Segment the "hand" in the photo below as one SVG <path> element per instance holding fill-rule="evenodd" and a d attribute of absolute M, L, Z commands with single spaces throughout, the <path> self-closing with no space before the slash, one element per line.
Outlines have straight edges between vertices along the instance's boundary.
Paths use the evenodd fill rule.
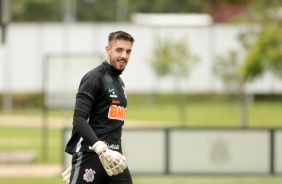
<path fill-rule="evenodd" d="M 109 176 L 116 175 L 117 175 L 123 172 L 127 167 L 127 166 L 125 163 L 126 158 L 121 154 L 119 152 L 108 149 L 107 145 L 103 142 L 102 141 L 98 141 L 91 147 L 88 148 L 92 150 L 93 150 L 97 153 L 104 168 Z"/>
<path fill-rule="evenodd" d="M 70 180 L 71 170 L 72 170 L 72 166 L 71 165 L 62 173 L 63 181 L 66 183 L 64 184 L 69 184 Z"/>

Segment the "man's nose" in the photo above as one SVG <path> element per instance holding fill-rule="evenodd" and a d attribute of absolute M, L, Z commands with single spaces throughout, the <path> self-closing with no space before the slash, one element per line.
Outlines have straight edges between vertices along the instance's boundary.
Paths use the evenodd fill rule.
<path fill-rule="evenodd" d="M 127 52 L 125 51 L 122 52 L 122 57 L 125 58 L 127 57 Z"/>

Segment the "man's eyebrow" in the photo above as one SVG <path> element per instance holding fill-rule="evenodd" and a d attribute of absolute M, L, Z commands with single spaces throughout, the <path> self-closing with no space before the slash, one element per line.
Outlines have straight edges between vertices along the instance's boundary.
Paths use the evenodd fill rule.
<path fill-rule="evenodd" d="M 125 49 L 122 47 L 118 47 L 115 49 L 120 49 L 128 51 L 132 51 L 132 49 Z"/>

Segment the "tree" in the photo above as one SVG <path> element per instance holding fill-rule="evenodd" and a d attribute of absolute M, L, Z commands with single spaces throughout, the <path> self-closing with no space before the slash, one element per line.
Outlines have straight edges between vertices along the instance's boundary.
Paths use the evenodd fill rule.
<path fill-rule="evenodd" d="M 204 0 L 203 3 L 202 8 L 203 6 L 203 11 L 209 14 L 213 17 L 214 22 L 232 22 L 237 21 L 241 22 L 248 18 L 248 12 L 250 5 L 251 5 L 256 1 L 252 0 Z"/>
<path fill-rule="evenodd" d="M 252 80 L 260 76 L 266 72 L 270 72 L 279 77 L 282 77 L 282 19 L 281 13 L 282 11 L 281 7 L 282 5 L 281 1 L 276 0 L 272 1 L 267 1 L 263 0 L 253 5 L 254 12 L 252 15 L 253 19 L 252 21 L 259 24 L 259 28 L 251 32 L 243 34 L 241 37 L 241 41 L 244 45 L 249 51 L 244 59 L 244 63 L 240 69 L 241 74 L 244 80 Z"/>
<path fill-rule="evenodd" d="M 235 80 L 237 84 L 237 92 L 239 92 L 241 101 L 241 126 L 246 128 L 247 120 L 247 102 L 246 93 L 244 89 L 244 85 L 257 79 L 267 72 L 270 72 L 277 76 L 282 77 L 282 17 L 279 16 L 281 10 L 273 7 L 277 6 L 278 0 L 273 3 L 262 1 L 253 8 L 252 18 L 253 24 L 248 24 L 256 26 L 250 26 L 248 30 L 239 34 L 238 41 L 240 42 L 245 53 L 243 58 L 237 58 L 239 51 L 235 51 L 229 52 L 229 56 L 225 57 L 218 57 L 214 65 L 215 71 L 221 77 L 225 84 Z M 231 72 L 225 68 L 232 68 Z"/>
<path fill-rule="evenodd" d="M 247 82 L 244 79 L 241 75 L 239 71 L 242 62 L 240 62 L 241 60 L 239 57 L 239 52 L 235 50 L 229 50 L 227 54 L 222 56 L 217 56 L 215 62 L 213 66 L 213 72 L 222 79 L 223 83 L 224 83 L 228 93 L 234 95 L 238 96 L 240 101 L 241 106 L 240 115 L 240 125 L 243 129 L 247 126 L 248 116 L 248 97 L 245 90 L 245 86 Z"/>
<path fill-rule="evenodd" d="M 55 0 L 39 0 L 41 1 L 35 0 L 20 0 L 22 1 L 14 0 L 10 0 L 11 2 L 11 8 L 12 21 L 15 22 L 26 22 L 24 21 L 33 22 L 43 22 L 47 21 L 52 22 L 57 22 L 61 20 L 61 10 L 62 4 L 61 6 L 61 1 Z"/>
<path fill-rule="evenodd" d="M 150 64 L 158 77 L 172 76 L 174 79 L 175 92 L 177 97 L 177 103 L 179 108 L 180 120 L 182 123 L 186 123 L 186 118 L 185 101 L 182 96 L 178 91 L 179 87 L 179 79 L 186 77 L 188 75 L 193 63 L 199 59 L 194 55 L 191 52 L 186 44 L 185 39 L 179 40 L 181 41 L 176 41 L 168 39 L 163 39 L 157 38 L 155 42 L 154 41 L 155 45 L 152 51 L 152 56 L 150 60 Z"/>
<path fill-rule="evenodd" d="M 242 77 L 246 80 L 252 80 L 259 77 L 263 74 L 268 71 L 272 72 L 276 76 L 282 77 L 282 33 L 281 35 L 282 29 L 282 21 L 272 21 L 265 25 L 262 25 L 261 29 L 257 32 L 256 37 L 250 45 L 249 51 L 246 56 L 243 64 L 240 70 Z"/>
<path fill-rule="evenodd" d="M 136 12 L 141 13 L 208 13 L 213 17 L 215 22 L 224 22 L 236 19 L 246 19 L 245 14 L 248 10 L 248 5 L 258 3 L 258 1 L 252 0 L 160 0 L 87 0 L 11 0 L 11 6 L 13 22 L 42 22 L 47 21 L 58 22 L 64 19 L 63 15 L 66 7 L 65 4 L 67 2 L 71 4 L 71 10 L 76 21 L 89 22 L 112 22 L 121 20 L 124 21 L 130 21 L 131 14 Z"/>

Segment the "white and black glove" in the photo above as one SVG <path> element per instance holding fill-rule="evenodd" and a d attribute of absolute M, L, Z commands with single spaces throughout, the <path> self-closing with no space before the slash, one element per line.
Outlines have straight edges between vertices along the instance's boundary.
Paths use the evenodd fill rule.
<path fill-rule="evenodd" d="M 63 181 L 66 183 L 64 184 L 69 184 L 70 180 L 71 170 L 72 170 L 72 166 L 71 165 L 62 173 Z"/>
<path fill-rule="evenodd" d="M 93 150 L 97 153 L 104 168 L 109 176 L 116 175 L 117 175 L 123 172 L 127 167 L 126 163 L 125 162 L 126 158 L 121 154 L 119 152 L 108 149 L 107 145 L 102 141 L 98 141 L 91 147 L 88 148 L 92 150 Z"/>

